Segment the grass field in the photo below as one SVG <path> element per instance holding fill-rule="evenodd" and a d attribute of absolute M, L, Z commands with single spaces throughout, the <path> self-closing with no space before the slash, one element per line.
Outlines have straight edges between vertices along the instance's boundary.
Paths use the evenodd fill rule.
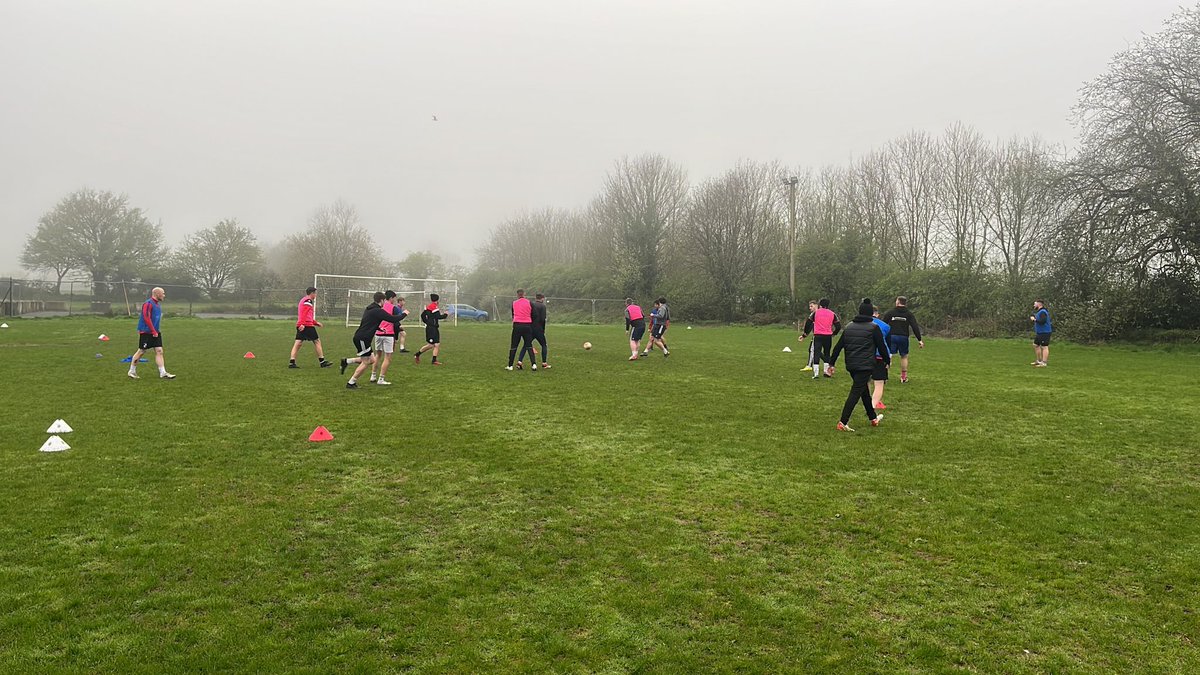
<path fill-rule="evenodd" d="M 166 363 L 179 379 L 159 381 L 150 362 L 132 382 L 118 361 L 136 346 L 129 319 L 14 320 L 0 334 L 0 379 L 5 393 L 0 441 L 0 668 L 3 672 L 244 670 L 504 672 L 1195 672 L 1200 666 L 1200 395 L 1200 353 L 1054 344 L 1048 369 L 1032 369 L 1027 341 L 931 341 L 914 355 L 910 384 L 890 383 L 883 427 L 871 429 L 858 409 L 854 435 L 833 430 L 850 380 L 808 380 L 792 332 L 773 328 L 672 328 L 672 357 L 629 363 L 621 327 L 550 326 L 552 372 L 506 372 L 507 325 L 446 327 L 442 369 L 398 359 L 390 386 L 347 391 L 336 368 L 320 370 L 306 345 L 299 371 L 284 368 L 292 336 L 289 322 L 165 319 Z M 61 416 L 75 428 L 64 453 L 38 453 L 48 425 Z M 321 331 L 331 357 L 347 356 L 350 329 L 329 326 Z M 311 444 L 306 438 L 316 425 L 328 426 L 336 440 Z"/>

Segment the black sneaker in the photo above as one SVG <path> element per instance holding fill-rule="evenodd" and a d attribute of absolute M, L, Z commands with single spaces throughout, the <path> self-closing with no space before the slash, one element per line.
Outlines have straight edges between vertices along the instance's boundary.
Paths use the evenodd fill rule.
<path fill-rule="evenodd" d="M 340 373 L 344 375 L 348 365 L 347 359 L 343 358 L 340 361 Z"/>
<path fill-rule="evenodd" d="M 320 367 L 323 368 L 331 367 L 334 365 L 331 361 L 323 360 L 319 362 Z"/>
<path fill-rule="evenodd" d="M 299 367 L 296 363 L 292 362 L 288 365 L 289 370 L 290 369 L 298 369 Z"/>
<path fill-rule="evenodd" d="M 347 390 L 348 389 L 357 389 L 359 388 L 357 383 L 348 382 L 346 385 Z"/>
<path fill-rule="evenodd" d="M 410 350 L 405 349 L 401 349 L 397 352 L 400 353 L 410 353 Z"/>

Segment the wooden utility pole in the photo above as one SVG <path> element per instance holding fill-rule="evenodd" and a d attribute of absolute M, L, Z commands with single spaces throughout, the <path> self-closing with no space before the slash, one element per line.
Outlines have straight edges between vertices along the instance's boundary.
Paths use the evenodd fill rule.
<path fill-rule="evenodd" d="M 794 324 L 797 320 L 796 303 L 795 266 L 795 257 L 797 222 L 797 193 L 799 178 L 792 176 L 782 180 L 789 187 L 789 235 L 788 239 L 789 257 L 789 285 L 791 318 Z"/>

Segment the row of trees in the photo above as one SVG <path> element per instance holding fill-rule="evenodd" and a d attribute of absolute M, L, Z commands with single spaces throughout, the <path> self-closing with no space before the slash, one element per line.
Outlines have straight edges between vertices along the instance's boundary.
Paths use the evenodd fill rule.
<path fill-rule="evenodd" d="M 684 168 L 654 154 L 617 160 L 591 202 L 576 209 L 546 209 L 515 215 L 491 231 L 466 286 L 479 294 L 507 294 L 517 286 L 533 287 L 556 297 L 671 296 L 677 311 L 698 318 L 781 320 L 794 317 L 806 300 L 824 295 L 847 306 L 860 296 L 910 295 L 930 323 L 988 332 L 1025 326 L 1025 305 L 1037 294 L 1052 300 L 1061 324 L 1081 336 L 1104 337 L 1139 328 L 1195 328 L 1200 315 L 1190 309 L 1200 300 L 1200 6 L 1178 12 L 1163 29 L 1115 57 L 1108 72 L 1084 88 L 1075 112 L 1080 133 L 1078 149 L 1071 153 L 1030 136 L 992 143 L 968 125 L 956 124 L 938 136 L 915 130 L 845 165 L 809 170 L 747 160 L 701 183 L 690 182 Z M 304 229 L 267 251 L 234 219 L 192 234 L 172 253 L 163 244 L 161 230 L 122 196 L 81 189 L 48 212 L 26 244 L 22 262 L 62 277 L 73 271 L 85 271 L 99 289 L 114 278 L 172 277 L 202 286 L 214 297 L 231 287 L 304 286 L 313 273 L 464 277 L 464 270 L 448 271 L 433 254 L 418 252 L 399 262 L 383 260 L 352 206 L 342 201 L 316 209 Z"/>
<path fill-rule="evenodd" d="M 86 275 L 98 295 L 105 294 L 111 281 L 142 280 L 155 283 L 197 286 L 214 299 L 235 289 L 257 289 L 283 286 L 302 287 L 311 282 L 314 271 L 336 274 L 432 276 L 446 272 L 438 256 L 420 250 L 399 261 L 386 261 L 361 223 L 356 208 L 341 200 L 315 209 L 305 229 L 286 238 L 282 243 L 266 251 L 251 230 L 232 218 L 188 235 L 176 249 L 170 251 L 164 243 L 161 225 L 150 221 L 141 209 L 130 206 L 127 196 L 85 188 L 69 195 L 40 219 L 37 229 L 27 240 L 20 259 L 25 268 L 55 274 L 58 293 L 65 277 L 74 273 Z"/>
<path fill-rule="evenodd" d="M 858 296 L 914 295 L 931 322 L 990 332 L 1025 326 L 1026 305 L 1035 294 L 1052 298 L 1064 325 L 1080 336 L 1107 338 L 1141 328 L 1196 328 L 1200 315 L 1190 309 L 1200 297 L 1200 8 L 1195 6 L 1173 16 L 1162 30 L 1115 57 L 1109 72 L 1086 86 L 1075 111 L 1080 132 L 1079 149 L 1071 154 L 1031 136 L 991 143 L 969 125 L 957 124 L 939 135 L 911 132 L 846 165 L 807 170 L 746 161 L 701 184 L 690 184 L 683 169 L 657 154 L 619 160 L 591 203 L 574 210 L 549 209 L 515 216 L 498 227 L 481 250 L 473 285 L 502 290 L 533 278 L 556 295 L 648 295 L 666 292 L 691 316 L 718 318 L 791 313 L 807 299 L 824 295 L 848 306 Z M 793 255 L 798 263 L 795 304 L 790 302 L 789 263 Z"/>

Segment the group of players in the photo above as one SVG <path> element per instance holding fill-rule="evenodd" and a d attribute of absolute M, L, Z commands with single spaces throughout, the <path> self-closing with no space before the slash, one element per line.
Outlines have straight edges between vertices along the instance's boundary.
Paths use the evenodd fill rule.
<path fill-rule="evenodd" d="M 406 332 L 401 322 L 408 316 L 404 298 L 389 290 L 375 293 L 372 302 L 363 311 L 359 326 L 352 337 L 355 356 L 339 360 L 342 374 L 351 365 L 357 366 L 345 386 L 350 389 L 358 389 L 358 379 L 370 367 L 370 381 L 383 386 L 391 385 L 386 376 L 394 353 L 407 353 L 405 346 Z M 531 371 L 550 369 L 546 334 L 547 312 L 545 295 L 538 293 L 531 302 L 523 289 L 517 289 L 512 306 L 512 330 L 506 371 L 522 370 L 525 357 L 529 356 Z M 665 298 L 659 297 L 650 312 L 650 334 L 643 350 L 638 351 L 646 331 L 646 316 L 632 298 L 626 298 L 625 325 L 629 338 L 632 362 L 645 357 L 657 346 L 666 358 L 671 354 L 664 339 L 670 320 L 670 311 Z M 317 329 L 323 325 L 315 318 L 316 287 L 308 287 L 297 305 L 296 335 L 289 361 L 289 368 L 298 368 L 296 357 L 303 342 L 313 342 L 320 368 L 334 365 L 325 358 Z M 414 355 L 414 361 L 419 364 L 422 352 L 432 350 L 432 365 L 440 365 L 440 321 L 449 317 L 438 305 L 439 295 L 432 293 L 428 304 L 420 315 L 425 328 L 425 343 Z"/>
<path fill-rule="evenodd" d="M 893 356 L 899 356 L 901 364 L 900 382 L 908 383 L 909 346 L 910 331 L 922 349 L 924 344 L 916 318 L 908 308 L 906 296 L 897 296 L 894 307 L 882 314 L 869 298 L 864 298 L 858 307 L 856 315 L 844 330 L 838 317 L 830 308 L 827 298 L 809 302 L 810 313 L 798 339 L 802 342 L 811 334 L 808 365 L 803 369 L 812 372 L 813 379 L 833 376 L 835 364 L 841 353 L 845 353 L 846 367 L 852 378 L 852 385 L 837 426 L 837 430 L 852 432 L 849 421 L 855 405 L 861 401 L 872 426 L 877 426 L 882 422 L 883 396 Z M 841 337 L 835 347 L 833 336 L 841 331 Z"/>
<path fill-rule="evenodd" d="M 924 345 L 919 324 L 907 305 L 907 297 L 897 296 L 895 306 L 882 314 L 869 298 L 863 298 L 852 321 L 844 328 L 825 297 L 809 303 L 810 313 L 798 339 L 802 342 L 812 334 L 806 371 L 812 371 L 812 378 L 833 377 L 837 360 L 844 351 L 852 384 L 836 428 L 842 431 L 854 431 L 848 424 L 854 408 L 861 401 L 871 426 L 878 426 L 882 420 L 883 394 L 894 355 L 901 359 L 900 382 L 908 382 L 910 332 L 922 349 Z M 403 321 L 408 315 L 404 299 L 391 290 L 374 294 L 352 338 L 356 356 L 339 360 L 342 375 L 351 364 L 357 366 L 345 386 L 357 390 L 359 377 L 369 368 L 369 381 L 385 386 L 392 384 L 386 378 L 394 352 L 407 353 Z M 531 370 L 545 369 L 549 369 L 546 330 L 547 313 L 545 295 L 538 293 L 532 303 L 519 288 L 512 306 L 513 327 L 506 370 L 523 369 L 524 356 L 529 355 Z M 646 316 L 632 298 L 626 298 L 625 321 L 631 351 L 630 362 L 646 357 L 656 345 L 669 358 L 665 337 L 670 321 L 670 311 L 665 298 L 659 297 L 650 312 L 651 332 L 644 349 L 638 352 L 646 330 Z M 142 354 L 153 351 L 161 379 L 175 379 L 165 368 L 160 327 L 165 290 L 156 286 L 142 307 L 138 322 L 139 348 L 131 358 L 128 377 L 138 379 L 137 364 Z M 312 341 L 321 368 L 334 365 L 326 358 L 316 329 L 323 325 L 315 318 L 316 287 L 308 287 L 297 305 L 296 335 L 288 368 L 299 368 L 295 360 L 302 343 Z M 422 353 L 432 351 L 431 365 L 440 366 L 440 322 L 450 315 L 439 307 L 439 295 L 432 292 L 420 316 L 425 328 L 425 342 L 413 357 L 419 365 Z M 1035 360 L 1032 365 L 1044 368 L 1048 362 L 1051 321 L 1042 299 L 1034 302 Z M 841 332 L 841 339 L 833 346 L 833 336 Z"/>
<path fill-rule="evenodd" d="M 392 384 L 386 377 L 394 353 L 410 353 L 405 347 L 406 332 L 401 323 L 409 314 L 405 306 L 405 299 L 390 290 L 373 294 L 373 302 L 364 308 L 359 325 L 351 339 L 356 356 L 340 359 L 340 370 L 343 375 L 351 364 L 357 366 L 345 386 L 349 389 L 357 389 L 359 377 L 369 368 L 369 381 L 386 387 Z M 316 329 L 322 325 L 315 317 L 316 287 L 308 287 L 297 305 L 296 334 L 289 361 L 289 368 L 298 368 L 296 358 L 302 343 L 313 342 L 320 368 L 329 367 L 334 364 L 325 358 L 322 344 Z M 440 366 L 440 322 L 449 316 L 439 306 L 439 294 L 431 293 L 429 302 L 422 311 L 420 317 L 425 326 L 425 343 L 414 354 L 414 362 L 419 364 L 422 353 L 432 351 L 432 365 Z"/>

